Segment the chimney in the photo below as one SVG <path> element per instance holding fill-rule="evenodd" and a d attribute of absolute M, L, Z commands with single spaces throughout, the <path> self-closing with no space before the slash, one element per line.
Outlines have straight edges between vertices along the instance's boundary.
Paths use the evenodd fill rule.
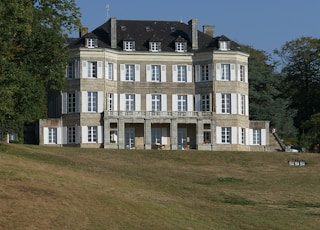
<path fill-rule="evenodd" d="M 197 50 L 198 48 L 198 34 L 197 23 L 197 19 L 192 19 L 188 22 L 189 28 L 189 37 L 191 38 L 192 46 L 192 50 Z"/>
<path fill-rule="evenodd" d="M 80 38 L 88 33 L 88 27 L 83 27 L 79 29 L 79 36 Z"/>
<path fill-rule="evenodd" d="M 203 25 L 203 32 L 208 35 L 212 37 L 214 37 L 214 25 Z"/>
<path fill-rule="evenodd" d="M 116 29 L 117 25 L 117 19 L 114 17 L 112 17 L 110 18 L 111 22 L 111 47 L 112 49 L 116 49 L 117 47 L 117 27 Z"/>

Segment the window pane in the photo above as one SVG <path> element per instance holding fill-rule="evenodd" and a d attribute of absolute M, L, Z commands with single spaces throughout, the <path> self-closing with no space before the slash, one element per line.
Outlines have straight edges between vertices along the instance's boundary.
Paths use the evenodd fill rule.
<path fill-rule="evenodd" d="M 97 112 L 97 92 L 88 92 L 88 112 Z"/>
<path fill-rule="evenodd" d="M 231 143 L 231 127 L 222 127 L 221 132 L 221 139 L 222 143 Z"/>
<path fill-rule="evenodd" d="M 223 113 L 230 114 L 231 112 L 231 94 L 222 94 L 221 97 L 222 95 L 221 110 L 222 108 L 221 112 Z"/>
<path fill-rule="evenodd" d="M 156 81 L 159 82 L 161 78 L 161 66 L 159 65 L 152 65 L 152 81 Z"/>

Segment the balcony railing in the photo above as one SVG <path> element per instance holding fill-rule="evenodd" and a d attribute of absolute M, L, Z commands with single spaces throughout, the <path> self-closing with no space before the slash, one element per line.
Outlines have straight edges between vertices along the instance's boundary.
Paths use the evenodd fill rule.
<path fill-rule="evenodd" d="M 172 118 L 181 117 L 190 118 L 194 117 L 194 118 L 198 117 L 205 118 L 209 118 L 213 116 L 214 114 L 213 112 L 201 111 L 151 111 L 105 111 L 104 114 L 108 117 L 125 117 L 129 118 L 133 117 L 134 118 L 155 118 L 159 117 L 164 118 Z"/>

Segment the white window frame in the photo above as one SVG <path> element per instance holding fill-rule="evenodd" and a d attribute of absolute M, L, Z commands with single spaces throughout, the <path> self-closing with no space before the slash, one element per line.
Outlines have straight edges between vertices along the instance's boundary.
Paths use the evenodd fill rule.
<path fill-rule="evenodd" d="M 151 107 L 152 111 L 161 111 L 161 106 L 162 104 L 161 99 L 161 95 L 159 94 L 152 94 L 151 97 Z"/>
<path fill-rule="evenodd" d="M 97 137 L 98 132 L 97 127 L 98 126 L 89 126 L 87 127 L 88 129 L 88 143 L 97 143 L 98 138 Z"/>
<path fill-rule="evenodd" d="M 187 95 L 177 95 L 177 107 L 178 111 L 187 111 L 187 107 L 188 103 L 187 102 L 187 97 L 188 99 Z"/>
<path fill-rule="evenodd" d="M 128 81 L 135 81 L 135 65 L 133 64 L 125 64 L 125 80 Z"/>
<path fill-rule="evenodd" d="M 252 132 L 252 141 L 253 145 L 261 145 L 261 130 L 259 129 L 253 129 Z"/>
<path fill-rule="evenodd" d="M 114 94 L 112 93 L 107 93 L 107 110 L 109 111 L 113 111 L 114 106 L 113 104 L 114 98 Z"/>
<path fill-rule="evenodd" d="M 230 64 L 221 64 L 221 80 L 226 81 L 230 81 L 231 79 L 231 71 L 230 73 L 231 69 Z"/>
<path fill-rule="evenodd" d="M 87 95 L 88 105 L 88 110 L 86 111 L 91 112 L 97 112 L 98 106 L 97 101 L 98 103 L 98 94 L 99 93 L 95 92 L 88 91 L 87 93 L 88 97 Z"/>
<path fill-rule="evenodd" d="M 98 73 L 97 75 L 98 69 L 97 71 L 98 64 L 97 66 L 97 61 L 88 61 L 87 64 L 87 72 L 88 70 L 87 74 L 88 78 L 97 78 L 97 77 Z"/>
<path fill-rule="evenodd" d="M 86 38 L 86 47 L 89 48 L 95 48 L 96 46 L 96 39 L 92 38 Z"/>
<path fill-rule="evenodd" d="M 221 127 L 221 143 L 226 144 L 231 144 L 231 129 L 232 131 L 231 127 Z"/>
<path fill-rule="evenodd" d="M 239 80 L 240 82 L 244 82 L 245 80 L 245 66 L 244 65 L 240 65 L 239 69 L 240 68 L 239 72 L 240 70 L 240 72 L 239 75 L 240 73 Z"/>
<path fill-rule="evenodd" d="M 205 95 L 201 95 L 201 111 L 210 111 L 210 94 L 203 94 Z"/>
<path fill-rule="evenodd" d="M 177 65 L 177 82 L 187 82 L 187 66 L 185 65 Z"/>
<path fill-rule="evenodd" d="M 149 45 L 150 45 L 150 49 L 148 49 L 152 52 L 159 52 L 161 49 L 161 43 L 159 42 L 150 42 Z"/>
<path fill-rule="evenodd" d="M 176 47 L 175 51 L 178 52 L 186 52 L 186 42 L 176 42 L 175 45 L 175 49 Z"/>
<path fill-rule="evenodd" d="M 151 81 L 156 82 L 160 82 L 161 80 L 161 65 L 151 65 Z"/>
<path fill-rule="evenodd" d="M 125 100 L 126 108 L 125 106 L 126 111 L 135 111 L 135 94 L 126 94 L 125 96 Z"/>
<path fill-rule="evenodd" d="M 246 99 L 245 95 L 240 95 L 240 113 L 241 115 L 245 115 L 245 112 L 246 108 L 245 107 L 246 103 Z"/>
<path fill-rule="evenodd" d="M 223 51 L 226 51 L 230 49 L 229 46 L 230 48 L 230 42 L 228 41 L 220 41 L 219 44 L 219 49 Z"/>
<path fill-rule="evenodd" d="M 48 127 L 48 144 L 57 144 L 57 128 L 53 127 Z"/>
<path fill-rule="evenodd" d="M 231 94 L 229 93 L 221 93 L 221 113 L 224 114 L 231 114 Z"/>
<path fill-rule="evenodd" d="M 107 74 L 107 80 L 113 80 L 113 63 L 109 63 L 108 61 L 107 66 L 107 71 L 106 76 Z"/>
<path fill-rule="evenodd" d="M 76 111 L 76 94 L 75 92 L 71 92 L 69 93 L 68 94 L 68 113 L 75 113 Z"/>
<path fill-rule="evenodd" d="M 68 127 L 68 131 L 67 129 L 68 135 L 68 144 L 72 144 L 76 142 L 76 128 L 74 127 Z"/>
<path fill-rule="evenodd" d="M 74 79 L 75 77 L 75 63 L 71 62 L 68 63 L 67 71 L 67 75 L 68 79 Z"/>
<path fill-rule="evenodd" d="M 240 144 L 244 145 L 246 142 L 246 132 L 245 128 L 240 128 Z"/>
<path fill-rule="evenodd" d="M 126 51 L 134 51 L 134 47 L 135 47 L 134 41 L 124 41 L 123 44 L 123 50 Z"/>
<path fill-rule="evenodd" d="M 207 64 L 205 65 L 201 65 L 200 67 L 201 81 L 209 81 L 210 79 L 210 75 L 209 77 L 210 72 L 209 69 L 209 65 Z"/>

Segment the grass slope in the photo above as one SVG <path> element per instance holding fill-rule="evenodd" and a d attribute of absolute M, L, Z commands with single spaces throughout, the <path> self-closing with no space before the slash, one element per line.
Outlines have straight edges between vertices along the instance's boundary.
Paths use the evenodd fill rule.
<path fill-rule="evenodd" d="M 180 151 L 152 151 L 61 148 L 20 145 L 0 145 L 0 229 L 205 229 L 287 229 L 320 229 L 320 173 L 320 155 L 312 154 L 268 153 Z M 308 164 L 304 167 L 289 167 L 287 161 L 295 158 L 304 159 Z"/>

